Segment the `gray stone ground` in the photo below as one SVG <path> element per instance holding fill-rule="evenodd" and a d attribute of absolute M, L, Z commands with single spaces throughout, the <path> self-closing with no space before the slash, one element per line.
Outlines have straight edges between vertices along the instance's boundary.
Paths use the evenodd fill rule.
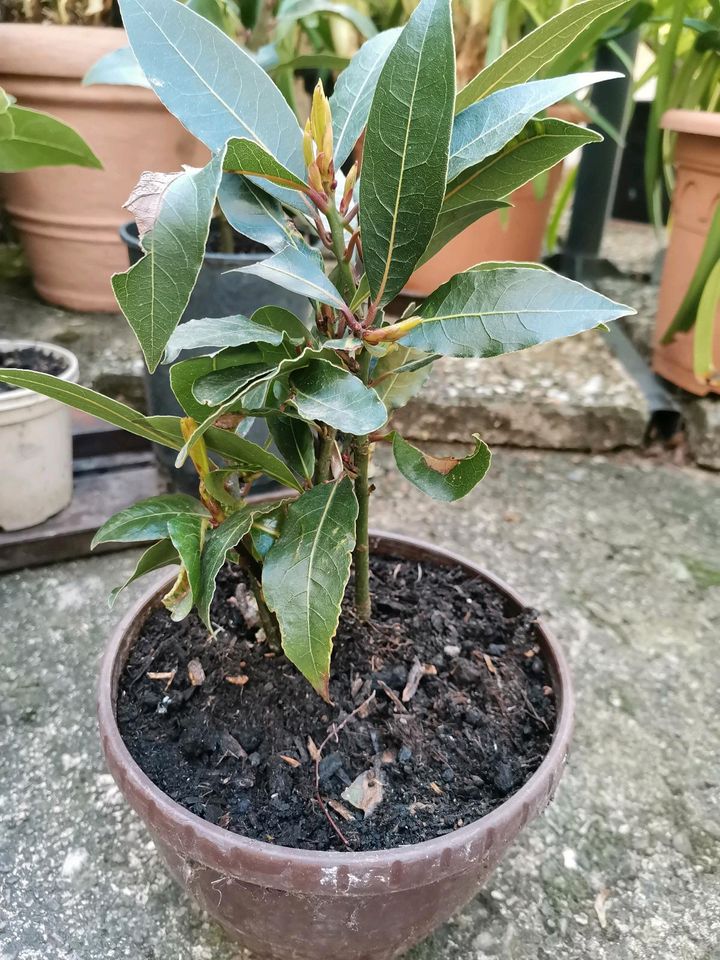
<path fill-rule="evenodd" d="M 375 524 L 382 528 L 411 533 L 454 548 L 495 570 L 547 614 L 573 661 L 578 693 L 577 732 L 569 769 L 552 807 L 525 832 L 489 884 L 456 919 L 410 956 L 414 960 L 716 960 L 720 955 L 720 715 L 718 711 L 720 595 L 720 478 L 716 474 L 617 457 L 499 451 L 488 479 L 462 504 L 446 506 L 426 501 L 380 462 L 376 469 Z M 100 759 L 94 719 L 94 684 L 98 657 L 111 626 L 133 597 L 126 597 L 111 614 L 105 604 L 106 592 L 130 570 L 136 554 L 123 553 L 7 575 L 0 582 L 0 959 L 9 960 L 250 960 L 178 892 L 164 873 L 139 821 L 124 805 Z"/>

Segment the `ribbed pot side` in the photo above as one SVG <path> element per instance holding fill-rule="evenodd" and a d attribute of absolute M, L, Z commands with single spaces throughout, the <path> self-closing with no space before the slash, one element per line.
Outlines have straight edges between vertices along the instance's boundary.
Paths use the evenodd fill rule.
<path fill-rule="evenodd" d="M 81 79 L 92 64 L 103 55 L 128 44 L 125 31 L 119 28 L 15 23 L 0 23 L 0 85 L 17 98 L 19 105 L 49 113 L 72 126 L 82 135 L 103 164 L 103 171 L 74 166 L 43 168 L 1 176 L 0 185 L 7 209 L 19 233 L 34 277 L 36 291 L 47 301 L 71 309 L 86 311 L 118 311 L 110 284 L 111 274 L 127 269 L 126 254 L 117 232 L 128 216 L 122 207 L 143 170 L 174 172 L 184 163 L 202 165 L 206 152 L 148 89 L 130 86 L 103 85 L 82 87 Z"/>
<path fill-rule="evenodd" d="M 564 767 L 572 730 L 573 694 L 568 666 L 556 641 L 540 622 L 539 642 L 550 669 L 559 712 L 550 751 L 530 780 L 501 806 L 476 822 L 437 839 L 376 852 L 321 852 L 280 847 L 234 834 L 199 818 L 169 798 L 147 778 L 128 753 L 118 730 L 115 711 L 119 678 L 130 649 L 150 611 L 157 606 L 166 585 L 149 593 L 129 612 L 112 637 L 101 667 L 98 707 L 100 733 L 107 764 L 123 795 L 148 827 L 161 856 L 174 878 L 255 957 L 283 960 L 391 960 L 427 936 L 476 894 L 521 829 L 539 814 L 553 796 Z M 449 553 L 403 536 L 372 534 L 374 552 L 459 567 L 490 582 L 506 596 L 510 613 L 519 612 L 526 605 L 505 585 L 480 568 Z"/>
<path fill-rule="evenodd" d="M 673 110 L 663 114 L 662 127 L 677 132 L 675 151 L 676 180 L 672 198 L 670 239 L 663 268 L 656 319 L 653 355 L 653 369 L 664 378 L 694 394 L 705 395 L 710 392 L 720 392 L 720 384 L 711 385 L 697 380 L 693 370 L 693 331 L 678 334 L 670 344 L 664 345 L 660 342 L 681 304 L 690 284 L 706 240 L 715 208 L 720 202 L 720 115 L 701 111 Z M 714 329 L 714 356 L 720 356 L 720 305 L 718 305 Z"/>

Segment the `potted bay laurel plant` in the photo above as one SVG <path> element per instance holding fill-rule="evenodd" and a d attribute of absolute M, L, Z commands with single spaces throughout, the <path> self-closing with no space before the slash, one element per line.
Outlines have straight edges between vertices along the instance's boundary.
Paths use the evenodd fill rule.
<path fill-rule="evenodd" d="M 436 548 L 370 530 L 372 449 L 389 447 L 402 478 L 437 501 L 455 501 L 471 491 L 490 467 L 490 452 L 476 435 L 465 458 L 431 455 L 412 446 L 387 423 L 392 410 L 420 390 L 437 356 L 489 357 L 587 330 L 633 311 L 533 263 L 483 263 L 455 276 L 402 318 L 385 312 L 415 267 L 475 216 L 497 205 L 472 191 L 446 202 L 448 174 L 472 167 L 484 145 L 484 104 L 494 89 L 507 88 L 505 137 L 513 138 L 534 123 L 533 75 L 580 27 L 510 50 L 473 81 L 474 101 L 458 114 L 450 0 L 423 0 L 375 69 L 360 50 L 329 101 L 318 87 L 304 131 L 271 80 L 241 48 L 176 0 L 120 0 L 134 54 L 166 105 L 213 153 L 208 165 L 157 180 L 136 212 L 146 256 L 112 281 L 120 305 L 137 336 L 150 369 L 171 362 L 171 382 L 185 415 L 148 417 L 102 395 L 37 372 L 2 370 L 0 380 L 62 400 L 172 449 L 198 471 L 198 496 L 171 494 L 145 500 L 107 520 L 94 541 L 150 542 L 129 580 L 172 566 L 168 577 L 128 613 L 111 640 L 100 675 L 99 722 L 106 759 L 122 792 L 145 822 L 169 870 L 233 935 L 258 956 L 298 960 L 373 960 L 401 955 L 472 897 L 522 827 L 547 804 L 561 775 L 572 724 L 572 687 L 562 652 L 535 614 L 491 574 Z M 270 246 L 274 256 L 248 268 L 308 298 L 314 308 L 311 328 L 281 307 L 177 324 L 199 272 L 216 197 L 241 232 Z M 287 496 L 263 507 L 247 501 L 254 482 L 264 474 L 287 486 Z M 241 435 L 248 418 L 264 418 L 279 450 L 277 455 Z M 365 132 L 363 166 L 340 173 L 345 149 Z M 329 263 L 305 241 L 297 226 L 313 232 L 335 257 Z M 562 132 L 567 151 L 591 134 Z M 581 16 L 603 5 L 590 0 L 573 8 Z M 200 347 L 205 355 L 183 359 L 183 351 Z"/>
<path fill-rule="evenodd" d="M 18 530 L 40 523 L 67 506 L 72 498 L 73 486 L 72 436 L 69 410 L 58 401 L 15 385 L 0 382 L 0 448 L 4 457 L 0 474 L 0 530 Z M 0 87 L 0 172 L 11 177 L 40 168 L 51 178 L 59 167 L 100 168 L 100 162 L 76 131 L 54 117 L 17 104 L 12 96 Z M 26 339 L 6 339 L 0 330 L 0 369 L 21 366 L 57 375 L 62 382 L 72 382 L 78 378 L 78 360 L 70 351 L 57 345 Z"/>

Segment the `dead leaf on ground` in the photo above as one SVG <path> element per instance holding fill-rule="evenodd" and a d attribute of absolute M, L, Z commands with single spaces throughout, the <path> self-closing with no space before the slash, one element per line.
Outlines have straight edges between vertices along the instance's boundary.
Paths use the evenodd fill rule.
<path fill-rule="evenodd" d="M 405 703 L 409 702 L 418 690 L 420 682 L 423 676 L 434 675 L 438 674 L 435 666 L 431 664 L 423 664 L 415 657 L 409 672 L 407 681 L 402 693 L 402 701 Z"/>
<path fill-rule="evenodd" d="M 399 712 L 406 713 L 407 709 L 393 690 L 383 681 L 379 679 L 378 685 L 392 701 Z"/>
<path fill-rule="evenodd" d="M 355 819 L 354 815 L 350 812 L 346 806 L 339 801 L 334 799 L 327 799 L 327 804 L 346 821 L 354 821 Z"/>
<path fill-rule="evenodd" d="M 493 662 L 490 656 L 486 654 L 483 655 L 485 665 L 486 663 L 487 668 L 491 674 L 496 675 L 497 671 Z"/>
<path fill-rule="evenodd" d="M 232 736 L 229 732 L 226 731 L 221 734 L 219 741 L 219 745 L 223 752 L 223 757 L 230 756 L 236 759 L 246 759 L 248 755 L 242 746 L 236 738 Z"/>
<path fill-rule="evenodd" d="M 205 672 L 201 662 L 197 659 L 193 659 L 188 663 L 187 670 L 189 679 L 192 686 L 198 686 L 203 684 L 206 678 Z"/>
<path fill-rule="evenodd" d="M 365 818 L 370 817 L 383 798 L 383 784 L 373 770 L 368 770 L 356 777 L 352 784 L 343 791 L 342 798 L 358 809 L 363 810 Z"/>
<path fill-rule="evenodd" d="M 603 930 L 607 928 L 607 919 L 606 904 L 610 894 L 610 890 L 607 888 L 603 888 L 598 894 L 594 902 L 594 907 L 600 926 Z"/>
<path fill-rule="evenodd" d="M 226 676 L 225 679 L 228 682 L 234 685 L 243 686 L 248 682 L 249 678 L 247 675 L 235 675 L 233 676 Z"/>
<path fill-rule="evenodd" d="M 297 758 L 287 755 L 279 754 L 280 758 L 289 765 L 294 768 L 301 766 L 301 762 Z"/>
<path fill-rule="evenodd" d="M 308 735 L 307 744 L 307 749 L 310 756 L 313 761 L 316 762 L 320 759 L 320 752 L 312 737 Z"/>
<path fill-rule="evenodd" d="M 439 785 L 435 782 L 430 782 L 430 788 L 432 792 L 439 796 L 443 795 L 443 791 Z"/>

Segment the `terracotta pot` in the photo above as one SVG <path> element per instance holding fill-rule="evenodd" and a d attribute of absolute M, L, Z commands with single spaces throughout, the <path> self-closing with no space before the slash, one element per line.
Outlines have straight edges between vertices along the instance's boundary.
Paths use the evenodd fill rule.
<path fill-rule="evenodd" d="M 150 90 L 126 86 L 81 86 L 81 80 L 88 68 L 101 56 L 127 44 L 125 32 L 121 28 L 0 23 L 0 85 L 17 98 L 19 105 L 48 112 L 77 129 L 103 163 L 104 171 L 73 167 L 53 167 L 5 175 L 0 180 L 8 211 L 20 234 L 40 296 L 53 303 L 76 310 L 118 311 L 110 284 L 110 274 L 127 268 L 126 254 L 117 231 L 128 215 L 121 209 L 142 170 L 175 171 L 184 163 L 202 164 L 205 150 L 166 110 Z"/>
<path fill-rule="evenodd" d="M 203 820 L 175 802 L 154 785 L 131 758 L 118 730 L 115 713 L 119 676 L 145 620 L 173 578 L 161 588 L 152 591 L 132 609 L 113 635 L 101 666 L 98 712 L 102 743 L 108 767 L 125 797 L 147 826 L 159 852 L 173 876 L 217 920 L 256 957 L 277 960 L 392 960 L 426 937 L 475 895 L 518 834 L 550 802 L 562 773 L 571 737 L 573 704 L 572 683 L 564 655 L 545 627 L 539 623 L 539 644 L 548 663 L 557 700 L 558 717 L 551 747 L 538 769 L 522 788 L 487 816 L 449 834 L 422 843 L 373 852 L 321 852 L 276 846 L 240 836 Z M 461 567 L 471 575 L 488 580 L 506 596 L 509 612 L 517 613 L 526 606 L 508 587 L 478 567 L 441 550 L 404 537 L 373 534 L 373 548 L 376 552 Z"/>
<path fill-rule="evenodd" d="M 697 266 L 707 235 L 715 208 L 720 201 L 720 114 L 699 111 L 671 110 L 664 114 L 661 123 L 663 128 L 677 132 L 675 151 L 676 181 L 672 199 L 670 240 L 664 263 L 656 319 L 653 358 L 653 369 L 666 379 L 692 393 L 699 395 L 720 391 L 720 385 L 711 385 L 697 379 L 693 371 L 693 332 L 678 334 L 670 344 L 664 346 L 660 341 L 680 306 Z M 715 353 L 720 356 L 720 309 L 719 305 L 715 325 Z"/>
<path fill-rule="evenodd" d="M 537 187 L 530 181 L 508 197 L 514 208 L 488 214 L 461 232 L 424 265 L 414 272 L 403 291 L 405 297 L 425 297 L 456 274 L 484 261 L 538 261 L 542 254 L 544 237 L 555 194 L 561 181 L 563 164 L 559 163 L 549 171 L 544 189 L 536 194 Z M 547 110 L 549 116 L 577 123 L 587 119 L 577 106 L 562 103 Z"/>

